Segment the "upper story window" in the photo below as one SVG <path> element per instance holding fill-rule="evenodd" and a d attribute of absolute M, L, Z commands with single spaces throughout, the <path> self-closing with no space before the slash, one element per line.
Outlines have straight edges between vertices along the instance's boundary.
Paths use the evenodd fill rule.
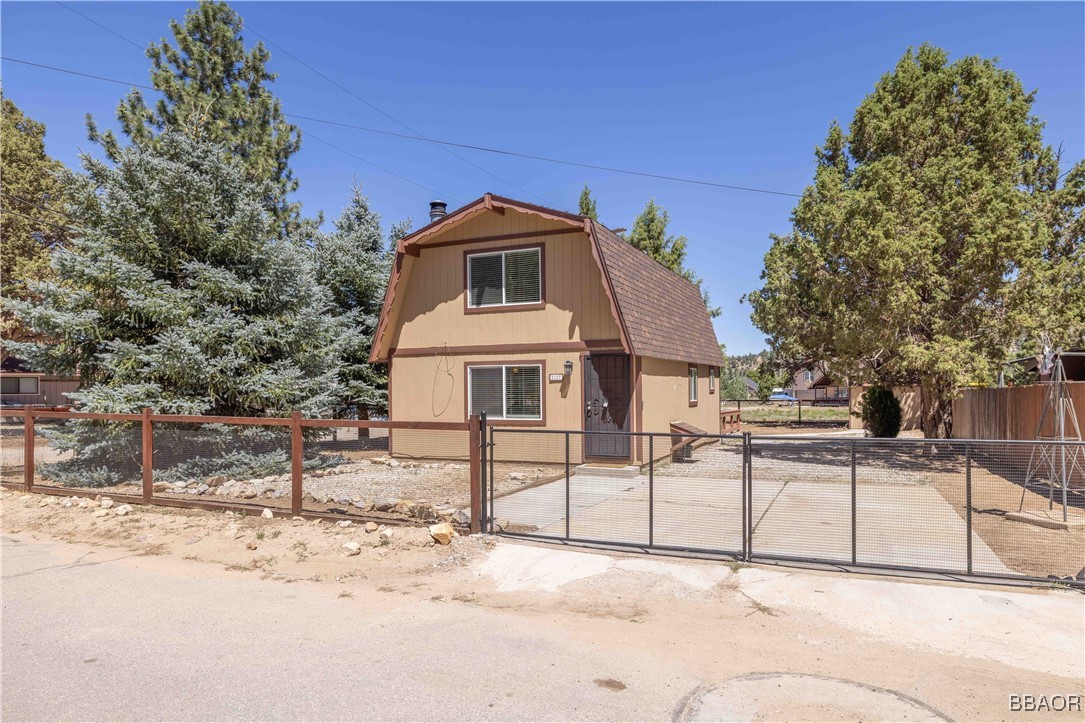
<path fill-rule="evenodd" d="M 718 368 L 714 367 L 709 367 L 709 393 L 714 394 L 716 390 L 717 379 L 718 375 Z"/>
<path fill-rule="evenodd" d="M 689 402 L 692 404 L 696 404 L 698 400 L 698 367 L 691 365 L 688 371 L 689 376 L 688 380 L 689 398 Z"/>
<path fill-rule="evenodd" d="M 0 379 L 0 393 L 7 394 L 28 394 L 35 395 L 39 393 L 39 378 L 34 376 L 5 376 Z"/>
<path fill-rule="evenodd" d="M 813 382 L 813 370 L 805 370 L 803 373 L 803 378 L 805 382 Z"/>
<path fill-rule="evenodd" d="M 537 304 L 542 303 L 542 251 L 540 247 L 534 248 L 472 254 L 467 255 L 467 308 Z"/>

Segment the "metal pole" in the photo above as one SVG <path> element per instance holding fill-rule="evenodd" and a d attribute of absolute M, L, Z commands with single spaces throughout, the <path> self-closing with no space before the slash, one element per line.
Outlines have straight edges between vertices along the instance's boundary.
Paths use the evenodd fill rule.
<path fill-rule="evenodd" d="M 470 516 L 469 529 L 472 535 L 481 531 L 482 506 L 483 493 L 482 489 L 483 475 L 481 469 L 481 424 L 478 415 L 470 415 L 469 420 L 469 467 L 470 489 Z"/>
<path fill-rule="evenodd" d="M 649 467 L 648 514 L 648 544 L 650 548 L 654 545 L 654 443 L 654 435 L 649 434 L 648 441 Z"/>
<path fill-rule="evenodd" d="M 972 461 L 970 444 L 965 444 L 966 467 L 965 471 L 966 497 L 966 544 L 967 572 L 970 576 L 973 572 L 973 553 L 972 530 Z"/>
<path fill-rule="evenodd" d="M 570 488 L 571 484 L 570 475 L 570 432 L 566 430 L 565 435 L 565 537 L 567 541 L 570 538 L 571 512 L 570 498 L 571 494 Z"/>
<path fill-rule="evenodd" d="M 798 400 L 798 423 L 800 423 L 801 425 L 802 419 L 802 400 Z"/>
<path fill-rule="evenodd" d="M 857 564 L 857 487 L 856 444 L 853 439 L 850 446 L 851 486 L 851 561 L 853 565 Z"/>
<path fill-rule="evenodd" d="M 746 511 L 750 504 L 747 488 L 748 481 L 747 476 L 747 433 L 742 433 L 742 460 L 741 464 L 742 470 L 741 512 L 742 542 L 742 559 L 749 560 L 748 547 L 748 540 L 747 517 Z"/>
<path fill-rule="evenodd" d="M 32 492 L 35 473 L 34 465 L 35 437 L 33 407 L 27 404 L 24 408 L 24 488 L 26 492 Z"/>
<path fill-rule="evenodd" d="M 747 497 L 748 500 L 745 511 L 746 517 L 747 541 L 747 559 L 752 559 L 753 555 L 753 543 L 752 538 L 754 533 L 752 521 L 753 491 L 752 466 L 752 434 L 748 432 L 745 435 L 746 459 Z"/>

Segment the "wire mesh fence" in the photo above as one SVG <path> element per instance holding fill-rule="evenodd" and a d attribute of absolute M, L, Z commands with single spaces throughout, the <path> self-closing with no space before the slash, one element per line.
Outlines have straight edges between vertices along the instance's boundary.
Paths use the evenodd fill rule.
<path fill-rule="evenodd" d="M 18 416 L 0 416 L 0 481 L 9 485 L 20 485 L 24 483 L 25 458 L 24 454 L 25 438 L 25 424 L 23 418 Z"/>
<path fill-rule="evenodd" d="M 34 464 L 34 484 L 86 492 L 139 495 L 141 491 L 143 449 L 140 422 L 125 420 L 79 418 L 75 419 L 47 418 L 35 421 L 33 458 Z"/>
<path fill-rule="evenodd" d="M 630 546 L 717 552 L 753 559 L 776 559 L 972 575 L 1039 578 L 1085 575 L 1085 480 L 1078 475 L 1078 460 L 1085 470 L 1085 444 L 1071 443 L 947 440 L 626 433 L 628 455 L 620 459 L 585 458 L 584 451 L 593 448 L 584 431 L 489 429 L 489 517 L 505 533 Z M 519 487 L 498 471 L 502 459 L 554 459 L 555 449 L 563 455 L 555 474 L 520 480 Z"/>

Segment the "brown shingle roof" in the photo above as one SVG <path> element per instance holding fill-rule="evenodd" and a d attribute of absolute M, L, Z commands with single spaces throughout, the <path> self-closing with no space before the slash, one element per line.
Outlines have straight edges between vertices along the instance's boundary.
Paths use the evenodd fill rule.
<path fill-rule="evenodd" d="M 592 223 L 593 228 L 607 276 L 632 353 L 637 355 L 716 366 L 721 365 L 722 357 L 710 318 L 700 292 L 694 284 L 643 253 L 600 224 Z"/>

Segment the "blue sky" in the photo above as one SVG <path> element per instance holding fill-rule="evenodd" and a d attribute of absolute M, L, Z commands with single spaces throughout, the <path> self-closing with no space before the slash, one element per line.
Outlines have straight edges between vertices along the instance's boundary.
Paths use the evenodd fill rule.
<path fill-rule="evenodd" d="M 655 173 L 799 193 L 812 177 L 812 153 L 834 118 L 846 124 L 858 103 L 909 47 L 928 41 L 946 48 L 954 58 L 971 54 L 997 58 L 1038 93 L 1034 111 L 1047 122 L 1046 137 L 1071 162 L 1085 157 L 1085 11 L 1083 3 L 1040 4 L 724 3 L 714 4 L 308 3 L 235 3 L 252 27 L 346 87 L 427 136 Z M 488 191 L 574 210 L 583 183 L 591 184 L 603 223 L 626 227 L 651 197 L 671 212 L 671 230 L 690 238 L 688 263 L 700 273 L 723 314 L 716 321 L 717 335 L 733 354 L 762 350 L 765 337 L 749 322 L 749 307 L 739 303 L 740 295 L 756 288 L 770 233 L 786 233 L 794 198 L 710 188 L 464 151 L 456 151 L 535 197 L 427 144 L 296 120 L 308 132 L 439 192 L 454 207 Z M 2 55 L 140 83 L 148 81 L 149 62 L 139 50 L 55 3 L 2 3 Z M 124 87 L 3 62 L 3 91 L 30 116 L 47 124 L 47 150 L 65 163 L 75 166 L 79 150 L 92 151 L 82 120 L 87 112 L 109 128 Z M 309 138 L 304 145 L 293 161 L 304 213 L 337 216 L 356 176 L 387 223 L 409 216 L 421 226 L 433 194 Z M 281 75 L 274 87 L 286 112 L 396 131 L 402 128 L 272 47 L 272 68 Z M 167 35 L 169 18 L 182 18 L 186 3 L 70 3 L 80 12 L 141 45 Z"/>

